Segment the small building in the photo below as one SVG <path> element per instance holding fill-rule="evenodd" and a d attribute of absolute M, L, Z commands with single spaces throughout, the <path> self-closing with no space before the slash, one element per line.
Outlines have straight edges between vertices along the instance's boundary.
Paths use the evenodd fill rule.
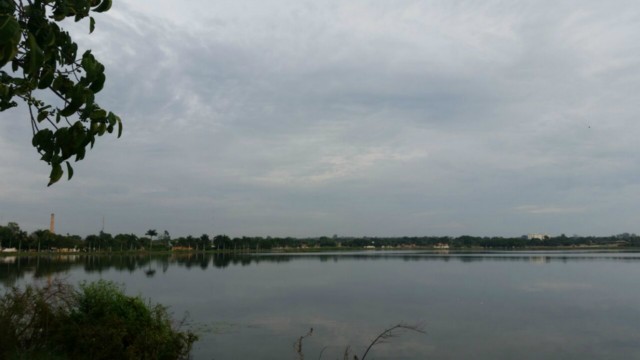
<path fill-rule="evenodd" d="M 51 250 L 52 252 L 63 253 L 76 253 L 80 251 L 78 248 L 52 248 Z"/>
<path fill-rule="evenodd" d="M 542 234 L 534 233 L 532 234 L 528 234 L 527 237 L 528 240 L 545 240 L 549 239 L 549 236 L 545 234 Z"/>
<path fill-rule="evenodd" d="M 194 249 L 190 246 L 173 246 L 171 249 L 171 251 L 191 251 Z"/>

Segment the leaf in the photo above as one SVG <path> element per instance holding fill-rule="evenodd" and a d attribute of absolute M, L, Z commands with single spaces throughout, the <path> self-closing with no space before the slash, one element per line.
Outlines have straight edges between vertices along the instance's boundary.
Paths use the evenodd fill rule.
<path fill-rule="evenodd" d="M 99 109 L 99 108 L 94 110 L 90 113 L 89 118 L 93 120 L 99 120 L 103 119 L 107 116 L 107 112 L 103 109 Z"/>
<path fill-rule="evenodd" d="M 95 21 L 93 17 L 90 17 L 90 33 L 92 33 L 94 31 L 95 27 Z"/>
<path fill-rule="evenodd" d="M 120 118 L 118 116 L 117 120 L 118 124 L 118 133 L 117 137 L 120 138 L 122 133 L 123 128 L 122 123 Z"/>
<path fill-rule="evenodd" d="M 111 8 L 112 4 L 112 0 L 103 0 L 100 4 L 100 5 L 93 9 L 93 11 L 98 12 L 104 12 L 108 11 Z"/>
<path fill-rule="evenodd" d="M 73 89 L 70 103 L 63 109 L 60 112 L 61 115 L 67 117 L 72 115 L 79 110 L 82 105 L 86 103 L 86 99 L 81 88 L 77 87 Z"/>
<path fill-rule="evenodd" d="M 65 19 L 66 15 L 64 11 L 60 8 L 59 8 L 53 13 L 52 18 L 56 21 L 61 21 Z"/>
<path fill-rule="evenodd" d="M 79 147 L 76 154 L 76 158 L 75 160 L 76 162 L 80 160 L 84 159 L 84 158 L 86 151 L 84 146 L 80 147 Z"/>
<path fill-rule="evenodd" d="M 74 98 L 69 105 L 60 111 L 60 115 L 67 117 L 72 115 L 78 110 L 79 110 L 83 103 L 82 101 L 76 101 Z"/>
<path fill-rule="evenodd" d="M 37 75 L 42 63 L 44 59 L 43 51 L 42 50 L 37 43 L 35 36 L 30 32 L 28 34 L 28 55 L 29 61 L 28 65 L 25 69 L 25 72 L 30 75 L 33 76 Z"/>
<path fill-rule="evenodd" d="M 0 14 L 0 68 L 13 59 L 17 52 L 21 34 L 21 28 L 14 16 L 7 14 Z"/>
<path fill-rule="evenodd" d="M 117 121 L 117 117 L 113 112 L 109 112 L 108 117 L 107 115 L 107 119 L 108 123 L 112 126 L 115 125 Z"/>
<path fill-rule="evenodd" d="M 42 122 L 44 120 L 48 117 L 49 113 L 48 111 L 42 111 L 38 113 L 37 120 L 38 122 Z"/>
<path fill-rule="evenodd" d="M 3 43 L 11 42 L 12 43 L 17 43 L 20 38 L 20 26 L 18 22 L 14 16 L 9 14 L 0 14 L 0 40 Z"/>
<path fill-rule="evenodd" d="M 49 186 L 53 184 L 59 180 L 63 174 L 62 166 L 58 163 L 56 163 L 52 165 L 52 170 L 50 174 L 50 181 L 47 186 Z"/>
<path fill-rule="evenodd" d="M 73 176 L 73 169 L 69 162 L 68 161 L 64 162 L 66 163 L 68 174 L 68 180 L 70 180 Z"/>
<path fill-rule="evenodd" d="M 38 89 L 45 89 L 51 85 L 54 79 L 54 72 L 49 68 L 44 68 L 46 69 L 42 74 L 40 80 L 38 84 Z"/>
<path fill-rule="evenodd" d="M 104 85 L 106 78 L 104 74 L 105 73 L 101 73 L 97 75 L 96 74 L 96 79 L 89 87 L 89 89 L 95 93 L 101 91 Z"/>

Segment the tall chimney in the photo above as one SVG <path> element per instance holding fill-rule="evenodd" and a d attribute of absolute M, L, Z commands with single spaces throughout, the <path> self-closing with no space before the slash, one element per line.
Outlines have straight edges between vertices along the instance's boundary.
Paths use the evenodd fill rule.
<path fill-rule="evenodd" d="M 51 213 L 50 224 L 50 233 L 55 233 L 55 214 L 53 213 Z"/>

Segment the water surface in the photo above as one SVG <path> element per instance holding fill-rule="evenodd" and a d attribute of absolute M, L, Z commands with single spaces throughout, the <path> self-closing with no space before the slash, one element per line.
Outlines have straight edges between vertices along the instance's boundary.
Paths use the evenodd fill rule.
<path fill-rule="evenodd" d="M 303 342 L 306 359 L 332 359 L 341 358 L 347 345 L 358 355 L 381 330 L 398 323 L 421 324 L 426 333 L 404 333 L 375 348 L 367 359 L 640 359 L 640 252 L 570 252 L 566 251 L 522 252 L 444 253 L 414 251 L 392 252 L 369 251 L 315 254 L 268 254 L 227 256 L 198 254 L 166 256 L 74 256 L 15 258 L 0 258 L 0 287 L 23 284 L 54 277 L 63 277 L 74 283 L 84 280 L 106 279 L 124 284 L 128 293 L 145 297 L 170 306 L 177 319 L 188 313 L 189 325 L 202 335 L 193 352 L 195 359 L 294 359 L 294 341 L 313 327 L 313 335 Z"/>

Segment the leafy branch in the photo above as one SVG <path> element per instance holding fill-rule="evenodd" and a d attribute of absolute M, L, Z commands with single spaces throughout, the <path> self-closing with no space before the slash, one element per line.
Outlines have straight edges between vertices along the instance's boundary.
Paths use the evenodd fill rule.
<path fill-rule="evenodd" d="M 16 107 L 18 99 L 27 104 L 33 134 L 32 144 L 51 169 L 48 186 L 58 181 L 64 174 L 61 164 L 65 163 L 69 180 L 73 175 L 73 169 L 69 161 L 73 156 L 77 162 L 85 157 L 86 149 L 94 146 L 96 137 L 116 131 L 119 138 L 122 132 L 122 123 L 120 117 L 100 107 L 95 101 L 95 95 L 102 90 L 106 79 L 103 66 L 89 50 L 79 55 L 78 46 L 58 24 L 68 18 L 73 18 L 76 22 L 89 17 L 89 34 L 95 30 L 95 19 L 89 14 L 109 11 L 113 0 L 26 0 L 0 0 L 0 112 Z M 57 102 L 45 102 L 38 94 L 53 94 Z"/>

